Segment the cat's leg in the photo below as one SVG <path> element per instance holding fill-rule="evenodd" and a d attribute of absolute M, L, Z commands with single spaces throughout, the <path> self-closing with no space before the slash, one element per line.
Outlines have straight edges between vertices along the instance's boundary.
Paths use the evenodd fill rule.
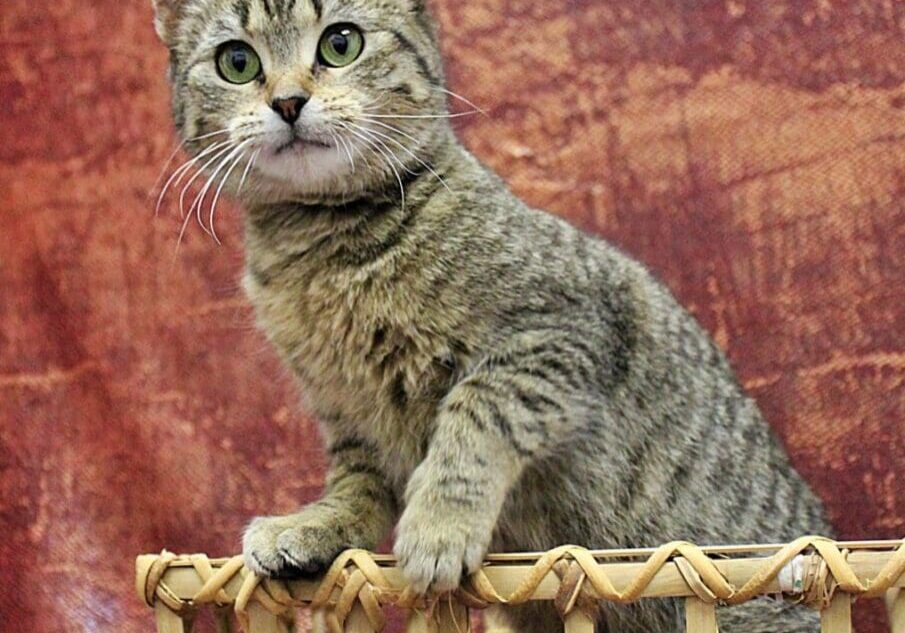
<path fill-rule="evenodd" d="M 324 497 L 295 514 L 279 517 L 261 517 L 253 520 L 244 534 L 243 548 L 246 564 L 257 573 L 273 577 L 317 573 L 326 568 L 340 552 L 350 548 L 374 549 L 389 531 L 397 514 L 394 497 L 378 467 L 374 449 L 358 439 L 348 438 L 334 442 L 330 450 L 333 459 Z"/>
<path fill-rule="evenodd" d="M 581 376 L 593 374 L 592 359 L 585 359 L 547 329 L 537 334 L 526 332 L 505 349 L 494 354 L 453 387 L 438 410 L 435 429 L 426 456 L 410 478 L 406 491 L 406 506 L 398 526 L 395 550 L 407 579 L 417 591 L 447 591 L 458 587 L 463 571 L 475 571 L 482 562 L 503 505 L 526 466 L 555 452 L 565 442 L 574 441 L 579 426 L 590 418 Z M 545 516 L 534 517 L 538 534 L 551 532 Z M 552 504 L 557 494 L 571 494 L 565 490 L 550 490 Z"/>

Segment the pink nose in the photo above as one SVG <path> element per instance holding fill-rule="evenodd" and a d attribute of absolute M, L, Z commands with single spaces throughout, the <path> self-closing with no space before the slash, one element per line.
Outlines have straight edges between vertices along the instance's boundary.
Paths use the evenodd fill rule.
<path fill-rule="evenodd" d="M 271 105 L 272 109 L 280 115 L 288 124 L 293 125 L 298 119 L 302 111 L 309 98 L 300 95 L 291 97 L 274 99 Z"/>

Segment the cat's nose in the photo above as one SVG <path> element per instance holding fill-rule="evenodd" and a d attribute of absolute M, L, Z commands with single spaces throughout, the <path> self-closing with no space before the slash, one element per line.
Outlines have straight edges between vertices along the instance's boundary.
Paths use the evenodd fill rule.
<path fill-rule="evenodd" d="M 308 100 L 308 96 L 299 95 L 290 97 L 274 99 L 271 104 L 272 109 L 284 119 L 288 124 L 293 125 L 298 119 L 304 107 Z"/>

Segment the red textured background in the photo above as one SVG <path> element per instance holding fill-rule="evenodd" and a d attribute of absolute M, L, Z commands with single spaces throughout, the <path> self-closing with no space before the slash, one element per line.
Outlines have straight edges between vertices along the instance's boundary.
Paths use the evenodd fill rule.
<path fill-rule="evenodd" d="M 843 537 L 905 536 L 905 33 L 905 4 L 900 0 L 569 0 L 438 0 L 452 87 L 485 108 L 489 116 L 463 118 L 458 125 L 465 142 L 525 198 L 620 244 L 655 270 L 727 349 L 743 381 L 788 444 L 796 464 L 826 500 Z M 0 630 L 27 631 L 151 631 L 151 616 L 131 594 L 133 555 L 161 549 L 234 553 L 242 525 L 255 513 L 286 511 L 318 494 L 324 463 L 314 427 L 299 409 L 290 380 L 252 325 L 250 312 L 236 285 L 241 265 L 240 214 L 230 209 L 220 218 L 221 248 L 195 230 L 174 258 L 178 220 L 171 209 L 155 220 L 147 194 L 172 147 L 164 51 L 154 38 L 149 2 L 3 0 L 0 6 L 0 531 Z M 880 633 L 879 608 L 867 604 L 863 633 Z"/>

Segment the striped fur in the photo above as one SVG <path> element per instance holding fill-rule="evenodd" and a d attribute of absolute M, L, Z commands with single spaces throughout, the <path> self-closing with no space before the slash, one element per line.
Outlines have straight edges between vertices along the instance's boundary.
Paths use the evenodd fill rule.
<path fill-rule="evenodd" d="M 247 290 L 264 331 L 297 377 L 310 408 L 322 422 L 332 465 L 323 499 L 291 516 L 253 520 L 243 542 L 248 564 L 262 574 L 281 575 L 319 571 L 344 547 L 375 547 L 397 522 L 395 549 L 408 579 L 423 592 L 451 590 L 489 551 L 540 550 L 571 541 L 596 548 L 652 545 L 677 538 L 709 543 L 785 540 L 802 533 L 830 531 L 819 502 L 794 470 L 752 401 L 743 394 L 722 352 L 644 267 L 614 248 L 545 213 L 528 208 L 458 143 L 449 126 L 434 27 L 420 2 L 411 0 L 158 0 L 158 29 L 172 53 L 175 118 L 185 139 L 227 128 L 230 141 L 260 150 L 241 198 L 247 210 Z M 723 631 L 812 631 L 815 618 L 764 601 L 723 614 Z M 612 631 L 679 631 L 681 615 L 676 603 L 650 602 L 633 608 L 604 608 L 600 627 Z M 326 26 L 339 22 L 357 23 L 366 35 L 364 55 L 347 69 L 324 69 L 314 61 L 317 39 Z M 219 80 L 212 64 L 219 43 L 242 38 L 258 49 L 266 72 L 262 82 L 236 87 Z M 289 130 L 268 108 L 269 99 L 296 91 L 312 96 L 296 129 L 329 145 L 283 155 L 274 150 Z M 523 631 L 554 630 L 553 614 L 545 607 L 525 607 L 510 616 Z M 214 141 L 190 145 L 198 153 Z"/>

